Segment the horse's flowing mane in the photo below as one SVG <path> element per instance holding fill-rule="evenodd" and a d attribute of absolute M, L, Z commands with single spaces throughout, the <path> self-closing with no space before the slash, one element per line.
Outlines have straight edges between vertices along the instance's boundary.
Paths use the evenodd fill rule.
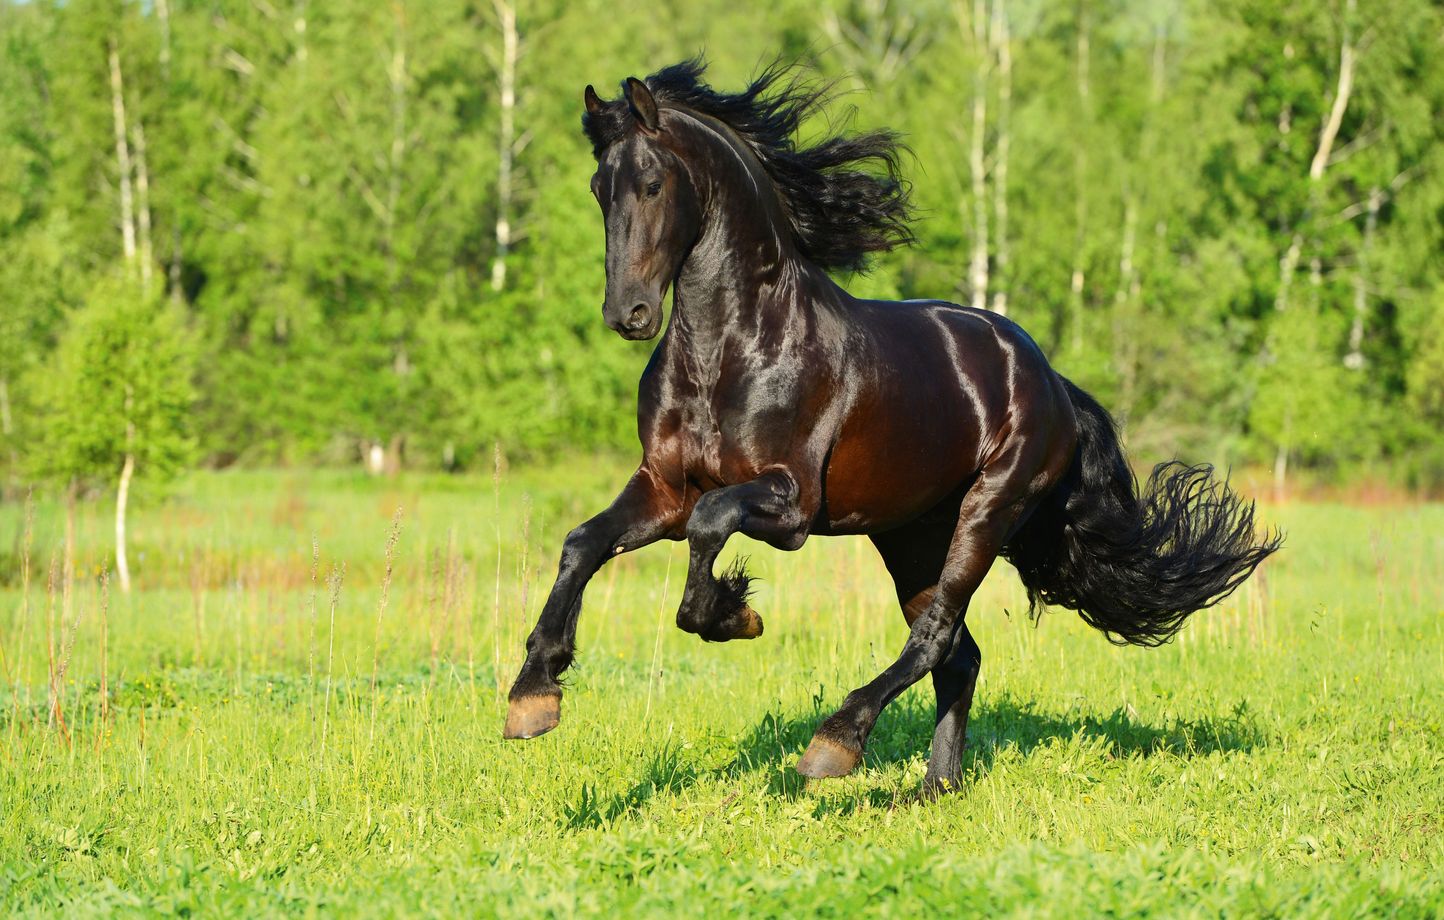
<path fill-rule="evenodd" d="M 806 257 L 825 269 L 862 270 L 871 254 L 911 242 L 909 188 L 900 175 L 899 158 L 902 147 L 896 133 L 884 130 L 852 134 L 834 133 L 809 146 L 799 147 L 794 138 L 802 122 L 826 104 L 828 91 L 800 80 L 791 66 L 773 63 L 739 93 L 718 93 L 701 80 L 707 64 L 699 57 L 664 68 L 644 80 L 659 106 L 687 108 L 725 123 L 758 157 L 779 193 L 798 247 Z M 625 98 L 619 96 L 595 115 L 583 115 L 582 125 L 596 156 L 625 134 L 634 123 Z"/>

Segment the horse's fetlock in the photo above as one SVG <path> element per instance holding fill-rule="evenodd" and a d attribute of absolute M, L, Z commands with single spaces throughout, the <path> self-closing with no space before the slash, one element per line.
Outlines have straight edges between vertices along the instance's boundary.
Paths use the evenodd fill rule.
<path fill-rule="evenodd" d="M 820 737 L 824 737 L 836 742 L 852 750 L 861 751 L 865 744 L 867 733 L 861 725 L 844 708 L 831 716 L 820 725 L 816 733 Z"/>

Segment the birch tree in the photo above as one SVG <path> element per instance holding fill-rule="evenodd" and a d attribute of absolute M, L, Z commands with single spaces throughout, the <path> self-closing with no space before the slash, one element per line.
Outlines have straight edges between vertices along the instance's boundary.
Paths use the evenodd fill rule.
<path fill-rule="evenodd" d="M 1330 379 L 1330 361 L 1323 357 L 1329 347 L 1316 320 L 1321 267 L 1317 253 L 1310 260 L 1312 308 L 1307 316 L 1289 316 L 1293 285 L 1309 231 L 1324 200 L 1324 178 L 1352 95 L 1357 58 L 1353 35 L 1356 0 L 1346 0 L 1339 21 L 1338 61 L 1331 96 L 1325 107 L 1328 113 L 1319 128 L 1318 139 L 1307 170 L 1304 211 L 1296 217 L 1288 244 L 1279 260 L 1279 276 L 1273 310 L 1279 315 L 1270 323 L 1261 357 L 1265 364 L 1263 398 L 1253 415 L 1262 430 L 1269 432 L 1274 444 L 1273 472 L 1275 496 L 1282 499 L 1286 493 L 1290 460 L 1302 432 L 1315 439 L 1334 408 L 1319 400 L 1324 392 L 1337 391 L 1337 382 Z"/>
<path fill-rule="evenodd" d="M 1006 0 L 993 0 L 990 34 L 990 44 L 996 67 L 997 79 L 997 114 L 995 120 L 996 139 L 994 149 L 994 163 L 992 171 L 995 250 L 994 257 L 994 289 L 991 306 L 993 311 L 1006 316 L 1008 312 L 1008 297 L 1010 248 L 1008 220 L 1008 174 L 1011 149 L 1012 71 L 1012 44 Z"/>
<path fill-rule="evenodd" d="M 495 252 L 492 263 L 490 284 L 493 291 L 501 291 L 507 283 L 507 260 L 513 240 L 512 218 L 514 189 L 514 162 L 520 147 L 515 126 L 517 95 L 516 83 L 520 41 L 517 25 L 516 0 L 492 0 L 499 31 L 500 49 L 494 53 L 493 61 L 496 72 L 498 115 L 496 199 L 496 218 L 494 228 Z"/>
<path fill-rule="evenodd" d="M 134 196 L 132 185 L 134 172 L 131 155 L 128 124 L 125 105 L 124 82 L 117 40 L 112 36 L 109 43 L 108 56 L 111 105 L 113 115 L 115 156 L 117 165 L 119 221 L 122 240 L 122 252 L 127 266 L 134 265 L 137 255 L 137 239 Z"/>
<path fill-rule="evenodd" d="M 1073 151 L 1075 235 L 1069 285 L 1069 305 L 1072 352 L 1081 353 L 1083 346 L 1083 320 L 1088 231 L 1088 184 L 1091 180 L 1089 173 L 1088 146 L 1091 138 L 1092 116 L 1090 11 L 1087 0 L 1078 0 L 1074 62 L 1078 130 L 1072 140 Z"/>
<path fill-rule="evenodd" d="M 869 90 L 880 90 L 892 84 L 932 42 L 934 35 L 924 7 L 884 0 L 862 0 L 848 5 L 843 9 L 824 5 L 821 11 L 822 28 L 843 60 L 847 70 L 861 79 Z"/>
<path fill-rule="evenodd" d="M 974 61 L 973 84 L 968 158 L 973 222 L 971 250 L 968 273 L 968 287 L 971 305 L 978 310 L 987 307 L 988 277 L 988 234 L 985 150 L 987 122 L 986 118 L 990 64 L 987 36 L 988 20 L 985 0 L 973 0 L 970 16 L 964 19 L 960 13 L 960 28 L 970 31 Z"/>
<path fill-rule="evenodd" d="M 120 588 L 127 593 L 131 585 L 127 524 L 133 479 L 137 474 L 161 482 L 183 469 L 195 450 L 188 429 L 193 359 L 188 340 L 172 308 L 147 293 L 128 271 L 102 279 L 87 295 L 85 306 L 72 316 L 40 383 L 49 411 L 35 473 L 43 478 L 64 483 L 68 491 L 91 484 L 108 484 L 115 496 L 115 567 Z"/>

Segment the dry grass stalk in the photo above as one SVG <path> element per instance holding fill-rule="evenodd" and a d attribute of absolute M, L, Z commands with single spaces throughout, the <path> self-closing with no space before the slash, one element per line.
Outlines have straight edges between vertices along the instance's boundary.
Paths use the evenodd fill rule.
<path fill-rule="evenodd" d="M 33 535 L 34 511 L 33 490 L 26 495 L 24 534 L 22 544 L 22 557 L 21 574 L 22 592 L 17 639 L 15 649 L 15 661 L 13 681 L 11 726 L 12 744 L 10 749 L 14 750 L 13 739 L 18 728 L 20 707 L 20 689 L 25 676 L 24 662 L 26 634 L 29 620 L 29 596 L 31 572 L 30 559 Z"/>
<path fill-rule="evenodd" d="M 532 518 L 532 503 L 529 495 L 523 495 L 523 524 L 520 569 L 520 602 L 518 612 L 519 619 L 515 620 L 518 632 L 525 632 L 531 619 L 529 613 L 529 598 L 531 583 L 531 569 L 529 557 L 530 537 Z M 507 648 L 515 650 L 521 648 L 521 643 L 517 635 L 508 635 Z M 521 663 L 514 658 L 508 663 L 519 667 Z"/>
<path fill-rule="evenodd" d="M 194 662 L 197 667 L 204 667 L 203 641 L 210 554 L 208 548 L 192 562 L 190 573 L 190 582 L 192 597 L 194 636 Z"/>
<path fill-rule="evenodd" d="M 143 789 L 145 785 L 148 772 L 148 756 L 146 748 L 146 735 L 145 706 L 137 707 L 138 717 L 138 745 L 137 749 L 138 771 L 140 775 L 140 784 Z"/>
<path fill-rule="evenodd" d="M 661 596 L 658 607 L 657 626 L 654 643 L 654 648 L 651 666 L 648 673 L 648 683 L 643 723 L 649 724 L 654 682 L 660 677 L 661 651 L 664 618 L 668 597 L 673 555 L 669 549 Z"/>
<path fill-rule="evenodd" d="M 75 571 L 76 522 L 76 508 L 78 497 L 78 484 L 72 479 L 66 491 L 66 522 L 61 590 L 62 595 L 60 627 L 62 631 L 71 617 L 72 607 L 72 596 L 71 592 Z"/>
<path fill-rule="evenodd" d="M 80 607 L 69 624 L 68 634 L 64 639 L 64 644 L 54 679 L 54 687 L 52 695 L 53 707 L 53 722 L 59 729 L 64 739 L 68 744 L 71 740 L 70 732 L 64 718 L 63 705 L 63 695 L 66 676 L 71 662 L 80 624 L 83 618 L 84 608 Z"/>
<path fill-rule="evenodd" d="M 445 590 L 445 575 L 443 569 L 443 550 L 438 547 L 431 551 L 430 567 L 423 565 L 423 575 L 422 588 L 419 593 L 424 607 L 420 614 L 425 617 L 428 627 L 429 663 L 428 684 L 434 684 L 440 656 L 440 628 L 441 614 L 440 610 Z"/>
<path fill-rule="evenodd" d="M 501 640 L 500 599 L 502 568 L 502 539 L 500 505 L 501 455 L 499 443 L 494 443 L 493 460 L 493 485 L 496 567 L 493 597 L 493 674 L 494 689 L 499 698 L 502 691 L 501 662 L 500 644 Z"/>
<path fill-rule="evenodd" d="M 324 703 L 322 732 L 320 750 L 320 759 L 324 761 L 328 741 L 329 717 L 333 686 L 335 620 L 339 597 L 347 566 L 343 561 L 339 567 L 333 567 L 327 581 L 330 596 L 329 601 L 329 627 L 326 678 L 326 689 Z"/>
<path fill-rule="evenodd" d="M 53 728 L 56 706 L 57 689 L 55 680 L 56 672 L 56 633 L 55 612 L 57 592 L 57 561 L 53 551 L 47 574 L 47 605 L 46 628 L 47 664 L 47 697 L 48 727 Z"/>
<path fill-rule="evenodd" d="M 309 634 L 307 641 L 308 683 L 309 690 L 308 699 L 308 720 L 314 732 L 315 688 L 315 644 L 317 609 L 316 597 L 319 575 L 319 545 L 318 538 L 314 532 L 311 541 L 311 550 L 310 587 L 308 601 Z"/>
<path fill-rule="evenodd" d="M 95 740 L 95 748 L 97 752 L 101 749 L 106 732 L 109 714 L 108 699 L 108 613 L 110 577 L 108 569 L 103 569 L 101 574 L 100 597 L 100 678 L 98 692 L 99 726 Z"/>
<path fill-rule="evenodd" d="M 399 539 L 403 509 L 399 505 L 393 517 L 384 552 L 384 570 L 378 607 L 373 643 L 373 667 L 371 681 L 371 712 L 368 744 L 374 741 L 375 727 L 378 699 L 379 662 L 382 624 L 389 599 L 389 594 L 393 573 L 396 547 Z"/>
<path fill-rule="evenodd" d="M 451 635 L 456 602 L 460 592 L 460 577 L 463 566 L 456 547 L 456 535 L 454 525 L 448 529 L 447 546 L 445 564 L 443 599 L 440 630 L 442 637 L 449 640 L 447 654 L 449 660 L 454 660 L 455 652 L 455 638 Z"/>
<path fill-rule="evenodd" d="M 455 547 L 455 528 L 448 528 L 447 544 L 444 552 L 438 549 L 433 565 L 434 587 L 428 609 L 431 625 L 431 642 L 430 653 L 431 661 L 430 678 L 433 684 L 439 671 L 443 641 L 448 638 L 451 627 L 452 613 L 458 592 L 458 577 L 460 566 Z"/>

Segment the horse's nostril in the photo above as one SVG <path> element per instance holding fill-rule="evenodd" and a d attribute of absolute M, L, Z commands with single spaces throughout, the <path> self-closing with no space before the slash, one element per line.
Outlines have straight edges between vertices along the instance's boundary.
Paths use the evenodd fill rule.
<path fill-rule="evenodd" d="M 633 307 L 630 313 L 626 324 L 628 328 L 635 329 L 639 329 L 645 326 L 649 318 L 647 305 L 639 303 Z"/>

